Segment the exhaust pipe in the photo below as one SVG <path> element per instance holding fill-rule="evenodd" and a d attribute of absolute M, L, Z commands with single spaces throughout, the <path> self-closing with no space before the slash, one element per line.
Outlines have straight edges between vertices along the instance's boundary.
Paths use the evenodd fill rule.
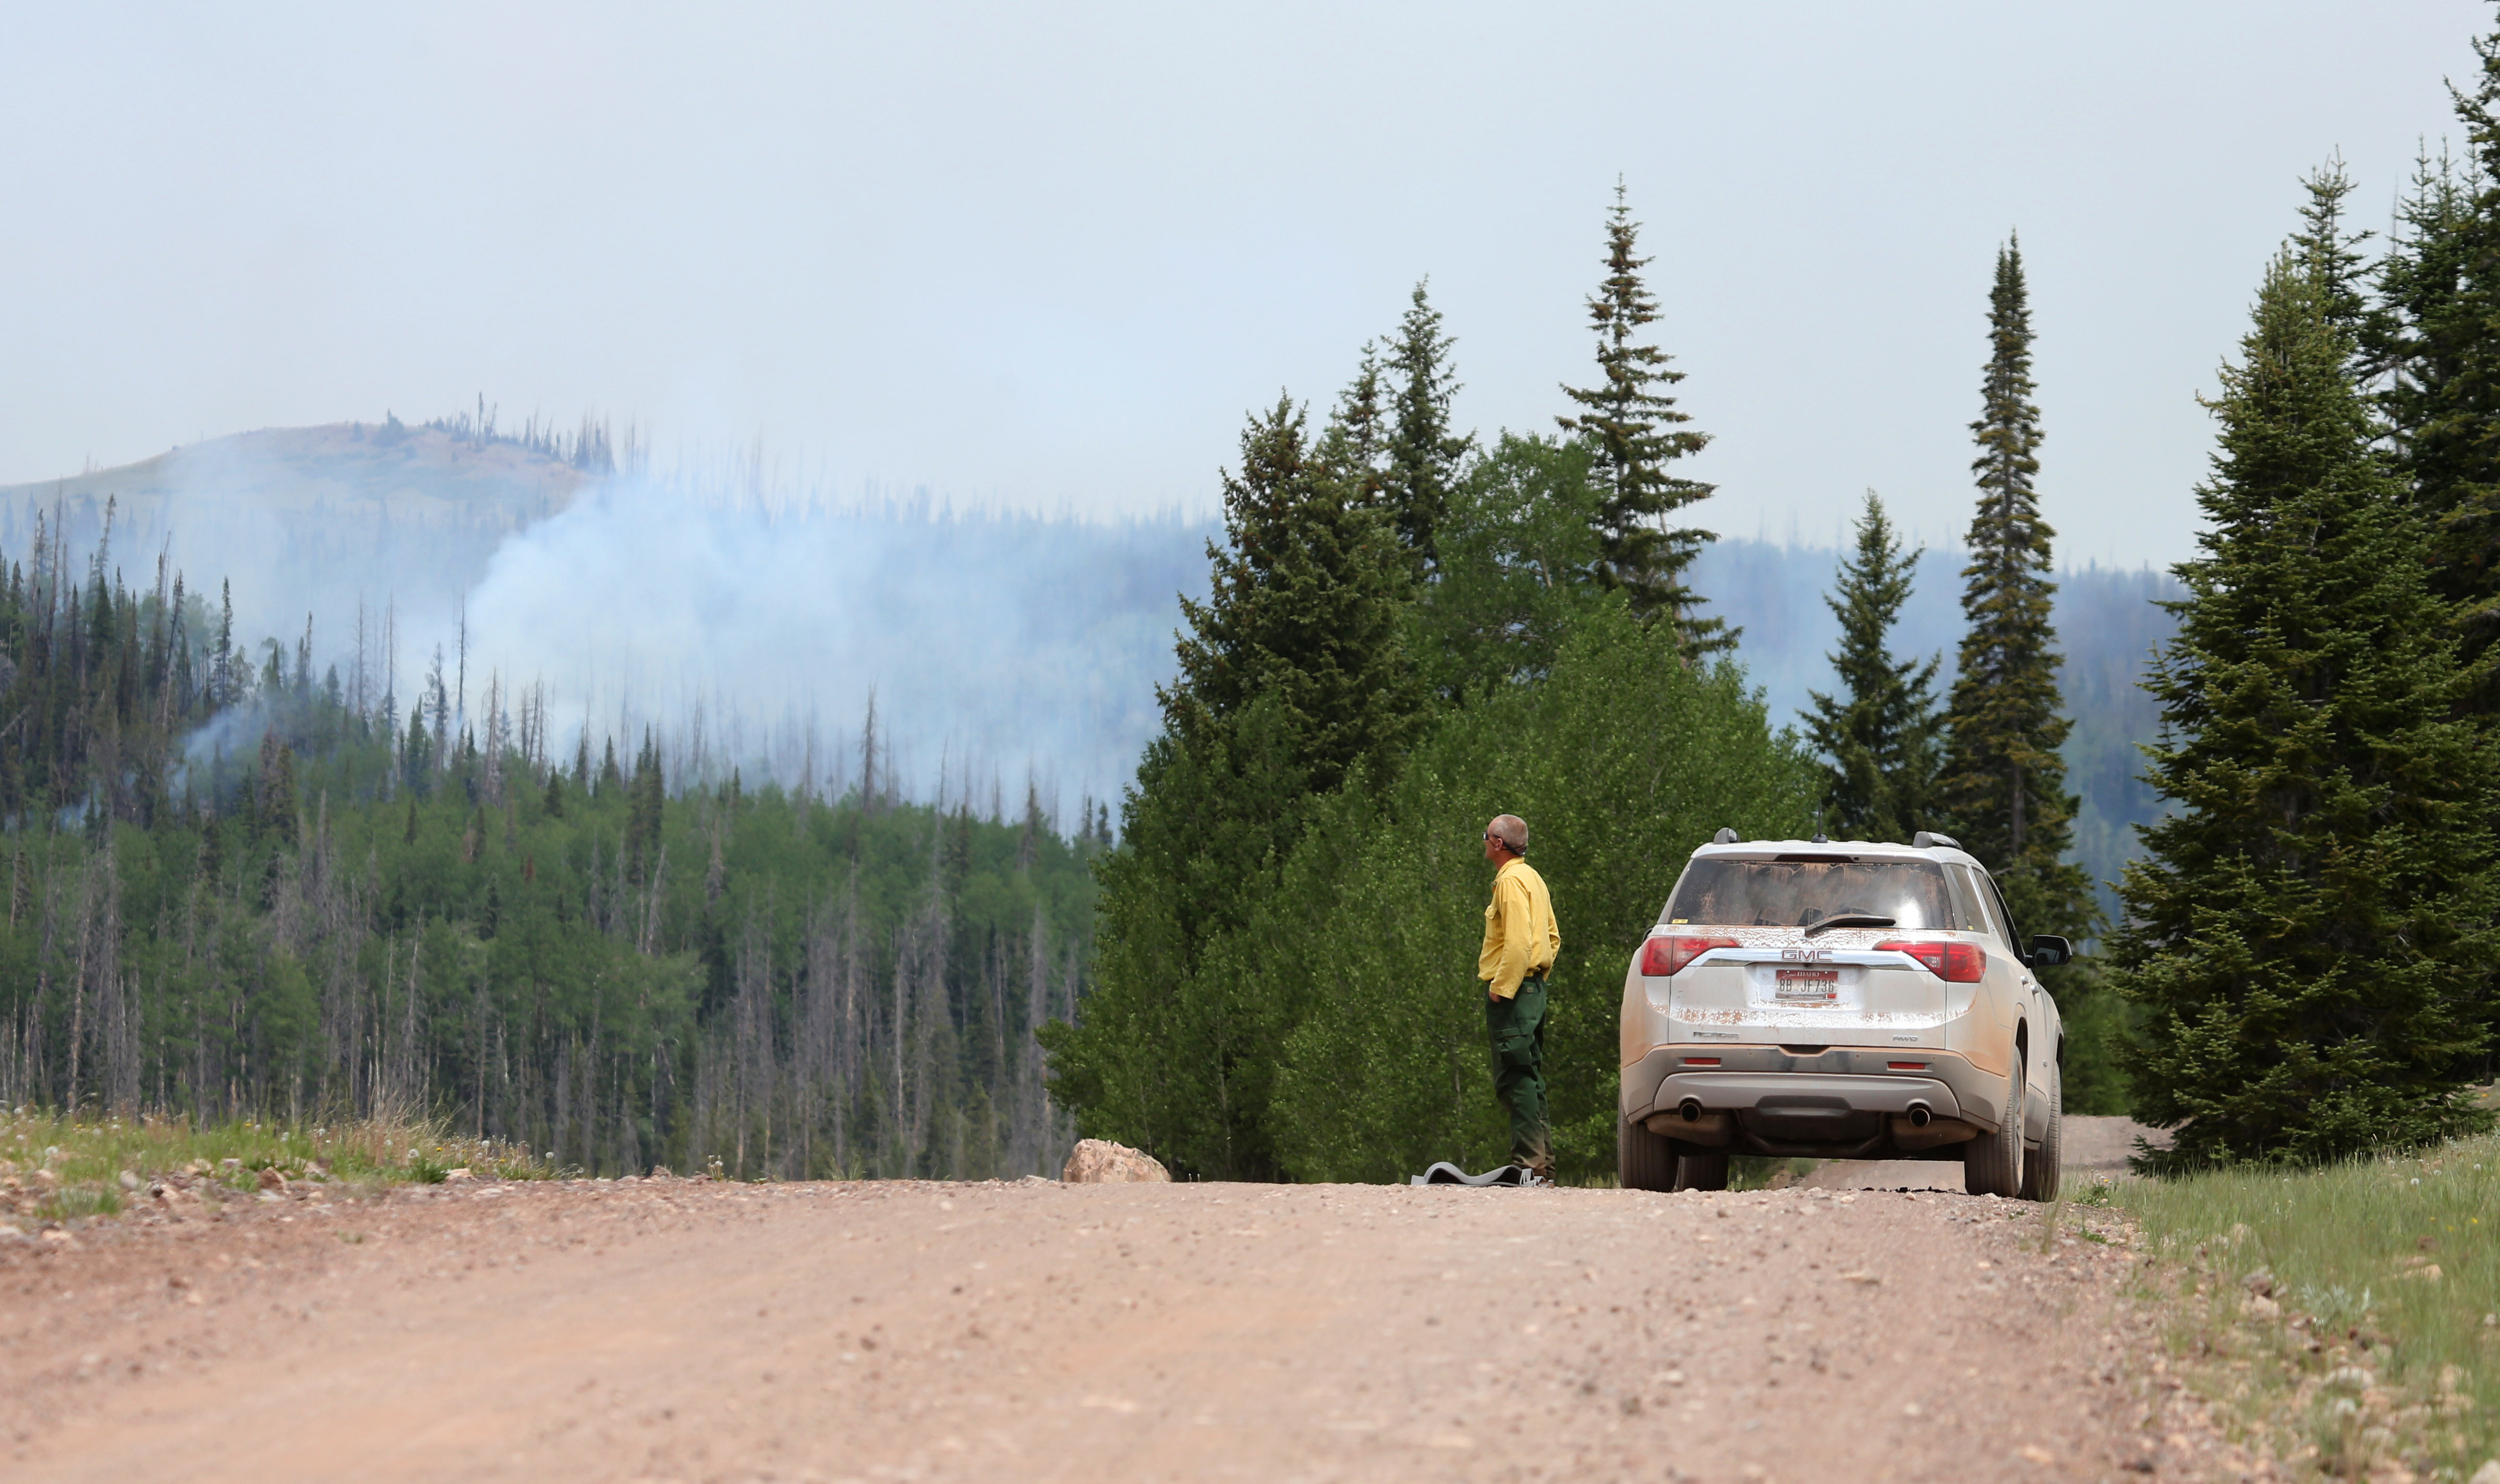
<path fill-rule="evenodd" d="M 1727 1144 L 1732 1132 L 1733 1116 L 1729 1111 L 1705 1109 L 1697 1098 L 1687 1097 L 1674 1106 L 1661 1108 L 1643 1121 L 1650 1132 L 1698 1147 L 1718 1148 Z"/>
<path fill-rule="evenodd" d="M 1911 1123 L 1914 1128 L 1924 1129 L 1929 1125 L 1933 1117 L 1930 1106 L 1923 1102 L 1914 1102 L 1909 1105 L 1908 1114 Z"/>

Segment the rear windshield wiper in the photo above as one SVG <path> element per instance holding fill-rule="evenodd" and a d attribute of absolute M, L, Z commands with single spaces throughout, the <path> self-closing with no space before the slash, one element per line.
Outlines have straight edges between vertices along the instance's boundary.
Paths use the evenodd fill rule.
<path fill-rule="evenodd" d="M 1805 936 L 1812 936 L 1827 929 L 1842 927 L 1891 927 L 1895 925 L 1896 917 L 1865 913 L 1838 913 L 1819 919 L 1804 929 Z"/>

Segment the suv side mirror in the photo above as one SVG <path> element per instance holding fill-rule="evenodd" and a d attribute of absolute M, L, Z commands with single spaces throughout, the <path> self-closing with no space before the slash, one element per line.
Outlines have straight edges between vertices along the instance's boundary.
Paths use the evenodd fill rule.
<path fill-rule="evenodd" d="M 2074 956 L 2070 941 L 2062 937 L 2051 935 L 2036 935 L 2029 939 L 2024 956 L 2025 965 L 2035 968 L 2059 966 L 2071 962 Z"/>

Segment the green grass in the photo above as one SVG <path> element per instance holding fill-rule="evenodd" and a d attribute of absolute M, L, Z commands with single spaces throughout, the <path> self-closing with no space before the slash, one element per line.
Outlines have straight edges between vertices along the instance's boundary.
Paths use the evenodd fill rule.
<path fill-rule="evenodd" d="M 24 1109 L 0 1109 L 0 1220 L 41 1221 L 118 1215 L 128 1204 L 144 1204 L 150 1181 L 172 1173 L 237 1195 L 256 1191 L 261 1170 L 276 1169 L 290 1180 L 349 1187 L 442 1181 L 450 1170 L 466 1167 L 480 1178 L 547 1178 L 560 1171 L 513 1144 L 455 1136 L 439 1125 L 401 1120 L 373 1120 L 302 1126 L 247 1119 L 204 1126 L 170 1117 L 68 1116 Z"/>
<path fill-rule="evenodd" d="M 2115 1200 L 2141 1226 L 2149 1244 L 2149 1282 L 2168 1303 L 2171 1345 L 2199 1385 L 2287 1461 L 2317 1475 L 2354 1476 L 2396 1462 L 2428 1478 L 2463 1480 L 2500 1452 L 2500 1138 L 2483 1137 L 2423 1152 L 2291 1172 L 2249 1168 L 2116 1186 L 2075 1184 L 2069 1196 L 2095 1204 Z"/>

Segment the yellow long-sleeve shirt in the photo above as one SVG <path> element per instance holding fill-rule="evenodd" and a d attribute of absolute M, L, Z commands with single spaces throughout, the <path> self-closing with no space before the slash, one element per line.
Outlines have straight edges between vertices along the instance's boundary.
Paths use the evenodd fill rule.
<path fill-rule="evenodd" d="M 1513 998 L 1525 978 L 1547 972 L 1559 957 L 1561 940 L 1546 883 L 1523 859 L 1513 858 L 1497 873 L 1491 901 L 1485 912 L 1485 936 L 1479 959 L 1479 978 L 1489 982 L 1494 998 Z"/>

